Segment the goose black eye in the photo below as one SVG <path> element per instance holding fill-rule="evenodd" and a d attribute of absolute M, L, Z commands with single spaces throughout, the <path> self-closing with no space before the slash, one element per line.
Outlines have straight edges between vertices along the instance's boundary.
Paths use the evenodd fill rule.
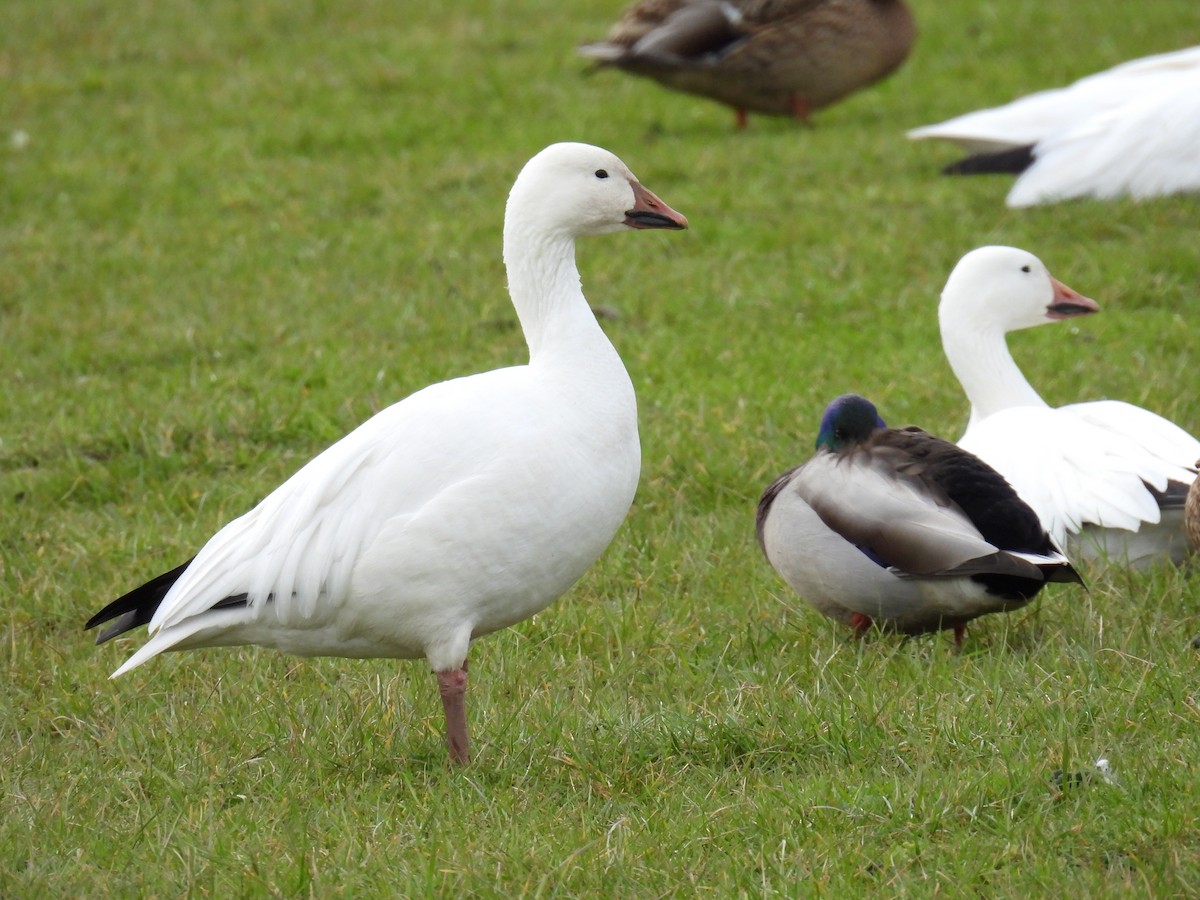
<path fill-rule="evenodd" d="M 605 179 L 609 177 L 608 172 L 603 169 L 599 169 L 594 172 L 596 178 L 601 179 Z"/>
<path fill-rule="evenodd" d="M 1024 265 L 1021 269 L 1022 272 L 1029 273 L 1031 272 L 1031 267 L 1028 265 Z"/>

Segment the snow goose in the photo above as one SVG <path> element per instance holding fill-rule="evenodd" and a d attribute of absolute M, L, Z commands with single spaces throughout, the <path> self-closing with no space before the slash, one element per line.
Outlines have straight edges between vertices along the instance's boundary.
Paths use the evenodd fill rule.
<path fill-rule="evenodd" d="M 833 400 L 822 420 L 813 458 L 778 477 L 763 494 L 757 510 L 757 532 L 765 557 L 790 587 L 822 613 L 861 632 L 875 625 L 909 634 L 953 628 L 960 644 L 968 622 L 984 614 L 1016 609 L 1028 603 L 1048 581 L 1079 581 L 1079 576 L 1054 545 L 1035 514 L 998 473 L 971 454 L 916 427 L 888 429 L 872 403 L 853 393 Z"/>
<path fill-rule="evenodd" d="M 998 172 L 1021 173 L 1007 197 L 1008 206 L 1023 207 L 1073 198 L 1108 199 L 1125 195 L 1142 198 L 1200 190 L 1200 47 L 1196 47 L 1135 60 L 1080 80 L 1067 87 L 1035 93 L 1003 106 L 981 110 L 907 132 L 911 139 L 937 138 L 954 141 L 975 155 L 945 169 L 950 175 Z"/>
<path fill-rule="evenodd" d="M 996 468 L 1037 512 L 1053 538 L 1074 558 L 1110 557 L 1142 568 L 1159 560 L 1181 561 L 1188 549 L 1182 525 L 1184 498 L 1196 472 L 1192 465 L 1200 454 L 1200 442 L 1172 423 L 1144 409 L 1119 401 L 1097 401 L 1050 408 L 1023 376 L 1006 346 L 1006 332 L 1096 312 L 1099 306 L 1053 278 L 1040 260 L 1030 253 L 1011 247 L 982 247 L 965 255 L 948 278 L 938 310 L 944 352 L 972 407 L 966 431 L 958 443 Z"/>
<path fill-rule="evenodd" d="M 621 359 L 596 322 L 582 293 L 574 256 L 575 238 L 630 229 L 683 229 L 687 220 L 642 186 L 616 155 L 589 145 L 563 142 L 544 149 L 522 169 L 507 200 L 503 250 L 511 298 L 528 343 L 530 363 L 434 384 L 387 408 L 309 462 L 252 510 L 219 530 L 192 560 L 128 593 L 89 619 L 88 628 L 113 620 L 98 643 L 148 622 L 150 639 L 113 673 L 119 676 L 164 651 L 255 643 L 298 655 L 427 659 L 436 674 L 445 711 L 449 752 L 455 763 L 470 760 L 465 705 L 468 649 L 473 640 L 532 616 L 565 592 L 604 551 L 630 507 L 639 477 L 640 452 L 634 391 Z"/>
<path fill-rule="evenodd" d="M 603 65 L 651 78 L 672 89 L 707 97 L 735 108 L 738 128 L 746 127 L 747 111 L 807 119 L 809 114 L 887 76 L 904 62 L 917 35 L 913 18 L 903 0 L 639 0 L 628 8 L 604 41 L 583 46 L 579 53 Z"/>

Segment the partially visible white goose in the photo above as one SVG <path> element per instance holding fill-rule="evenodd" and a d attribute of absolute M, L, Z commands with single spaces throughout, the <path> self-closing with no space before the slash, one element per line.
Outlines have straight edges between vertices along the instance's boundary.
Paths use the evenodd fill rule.
<path fill-rule="evenodd" d="M 639 478 L 640 452 L 634 391 L 622 362 L 594 318 L 582 293 L 573 251 L 576 237 L 645 228 L 685 229 L 687 220 L 645 189 L 615 155 L 594 146 L 566 143 L 549 146 L 527 163 L 513 186 L 505 214 L 504 253 L 511 297 L 529 347 L 530 363 L 434 384 L 381 412 L 311 461 L 248 513 L 224 526 L 193 559 L 115 601 L 88 621 L 87 628 L 115 619 L 98 643 L 148 621 L 151 638 L 114 673 L 113 678 L 165 651 L 253 643 L 300 655 L 427 659 L 436 675 L 445 709 L 450 757 L 461 764 L 470 758 L 465 708 L 467 652 L 473 640 L 536 614 L 568 589 L 600 555 L 627 514 Z"/>
<path fill-rule="evenodd" d="M 1080 80 L 1067 87 L 1034 93 L 1002 106 L 981 110 L 907 132 L 911 139 L 935 138 L 954 141 L 975 155 L 945 169 L 952 174 L 999 172 L 1021 173 L 1007 197 L 1008 206 L 1021 207 L 1081 197 L 1107 199 L 1125 195 L 1141 198 L 1200 190 L 1200 53 L 1200 46 L 1135 60 Z"/>
<path fill-rule="evenodd" d="M 1051 277 L 1043 263 L 1031 253 L 1011 247 L 982 247 L 965 255 L 950 275 L 940 300 L 939 317 L 944 351 L 971 404 L 970 420 L 959 444 L 996 468 L 1037 512 L 1051 534 L 1072 558 L 1106 556 L 1142 567 L 1161 560 L 1181 561 L 1188 552 L 1182 521 L 1184 499 L 1196 473 L 1193 464 L 1200 455 L 1200 441 L 1167 420 L 1147 410 L 1119 401 L 1097 401 L 1050 408 L 1023 376 L 1006 346 L 1006 332 L 1095 312 L 1099 306 Z"/>

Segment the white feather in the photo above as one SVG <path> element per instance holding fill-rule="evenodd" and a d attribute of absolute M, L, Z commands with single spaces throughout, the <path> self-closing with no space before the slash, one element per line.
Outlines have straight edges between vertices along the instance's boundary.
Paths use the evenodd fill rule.
<path fill-rule="evenodd" d="M 1008 206 L 1019 207 L 1078 197 L 1105 199 L 1126 195 L 1137 199 L 1200 189 L 1200 70 L 1200 46 L 1128 62 L 1082 79 L 1065 88 L 1037 92 L 1003 106 L 981 110 L 907 132 L 910 139 L 949 139 L 975 154 L 1032 145 L 1034 162 L 1015 182 L 1007 198 Z"/>

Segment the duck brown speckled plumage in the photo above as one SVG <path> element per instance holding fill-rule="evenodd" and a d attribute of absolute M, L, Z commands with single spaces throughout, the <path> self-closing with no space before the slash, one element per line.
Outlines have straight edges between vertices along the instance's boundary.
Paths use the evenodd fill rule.
<path fill-rule="evenodd" d="M 711 98 L 736 109 L 738 127 L 745 127 L 747 112 L 792 116 L 805 121 L 811 113 L 887 76 L 906 59 L 916 36 L 915 22 L 904 0 L 640 0 L 628 8 L 603 42 L 585 45 L 579 52 L 602 66 L 610 66 L 653 79 L 670 88 Z"/>
<path fill-rule="evenodd" d="M 1200 551 L 1200 478 L 1197 478 L 1190 486 L 1185 505 L 1185 527 L 1189 540 L 1196 549 Z M 1196 468 L 1200 470 L 1200 460 L 1196 460 Z"/>

